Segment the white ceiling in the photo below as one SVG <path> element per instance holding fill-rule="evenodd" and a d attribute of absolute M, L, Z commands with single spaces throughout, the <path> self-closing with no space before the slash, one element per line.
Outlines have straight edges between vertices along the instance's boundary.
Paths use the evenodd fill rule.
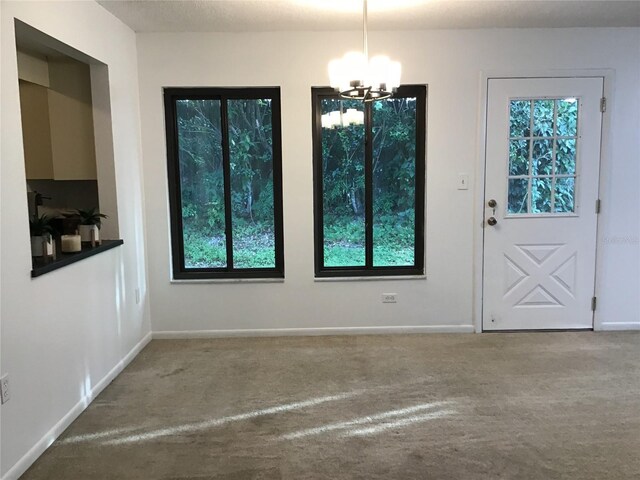
<path fill-rule="evenodd" d="M 360 29 L 362 20 L 362 0 L 97 0 L 101 5 L 137 32 L 232 32 L 255 31 L 315 31 Z M 524 28 L 547 27 L 609 27 L 640 26 L 640 0 L 626 1 L 606 0 L 369 0 L 369 28 L 380 30 L 416 30 L 423 29 L 511 27 Z"/>

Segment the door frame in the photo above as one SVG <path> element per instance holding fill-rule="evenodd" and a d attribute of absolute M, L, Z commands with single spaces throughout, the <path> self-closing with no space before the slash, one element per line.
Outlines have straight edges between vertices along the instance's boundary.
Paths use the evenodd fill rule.
<path fill-rule="evenodd" d="M 476 168 L 474 173 L 475 199 L 473 220 L 474 224 L 473 280 L 473 325 L 476 333 L 483 333 L 483 281 L 484 247 L 484 213 L 487 125 L 487 108 L 489 79 L 499 79 L 572 78 L 576 77 L 603 78 L 603 95 L 606 99 L 607 107 L 602 115 L 598 190 L 598 196 L 602 201 L 602 208 L 597 218 L 596 233 L 596 257 L 594 291 L 596 297 L 600 291 L 599 282 L 602 263 L 599 246 L 603 244 L 603 232 L 601 226 L 601 218 L 607 214 L 607 202 L 610 190 L 610 162 L 611 156 L 610 133 L 611 109 L 614 103 L 614 93 L 615 71 L 611 69 L 564 69 L 560 70 L 497 70 L 481 71 L 479 81 L 478 127 Z M 596 309 L 593 318 L 593 331 L 602 331 L 602 322 Z"/>

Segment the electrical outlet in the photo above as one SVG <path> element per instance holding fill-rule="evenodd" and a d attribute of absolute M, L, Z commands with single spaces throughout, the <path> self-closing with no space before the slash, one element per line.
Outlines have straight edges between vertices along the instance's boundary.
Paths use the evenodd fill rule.
<path fill-rule="evenodd" d="M 136 288 L 135 291 L 135 296 L 136 304 L 139 304 L 140 302 L 140 288 Z"/>
<path fill-rule="evenodd" d="M 0 383 L 1 391 L 0 395 L 1 403 L 4 404 L 8 402 L 10 398 L 9 381 L 8 374 L 5 374 L 4 376 L 0 378 Z"/>
<path fill-rule="evenodd" d="M 382 303 L 397 303 L 397 293 L 383 293 L 382 296 Z"/>

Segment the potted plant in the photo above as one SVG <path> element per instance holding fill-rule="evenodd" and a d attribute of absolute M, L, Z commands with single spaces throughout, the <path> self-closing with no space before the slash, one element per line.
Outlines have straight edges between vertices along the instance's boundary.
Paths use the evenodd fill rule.
<path fill-rule="evenodd" d="M 51 223 L 53 219 L 45 215 L 39 216 L 35 213 L 30 220 L 31 247 L 32 257 L 38 257 L 52 255 L 53 253 L 52 234 L 55 232 Z"/>
<path fill-rule="evenodd" d="M 101 227 L 101 222 L 103 218 L 108 218 L 107 215 L 100 213 L 96 207 L 88 210 L 77 210 L 76 214 L 81 219 L 78 227 L 82 242 L 99 243 L 100 238 L 99 235 L 99 231 Z"/>

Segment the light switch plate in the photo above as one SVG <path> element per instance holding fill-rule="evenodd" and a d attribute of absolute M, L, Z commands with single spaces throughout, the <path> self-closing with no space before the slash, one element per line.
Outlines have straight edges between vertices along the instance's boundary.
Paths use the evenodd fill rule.
<path fill-rule="evenodd" d="M 458 177 L 458 182 L 457 189 L 460 190 L 468 190 L 469 186 L 469 175 L 467 174 L 459 174 Z"/>

